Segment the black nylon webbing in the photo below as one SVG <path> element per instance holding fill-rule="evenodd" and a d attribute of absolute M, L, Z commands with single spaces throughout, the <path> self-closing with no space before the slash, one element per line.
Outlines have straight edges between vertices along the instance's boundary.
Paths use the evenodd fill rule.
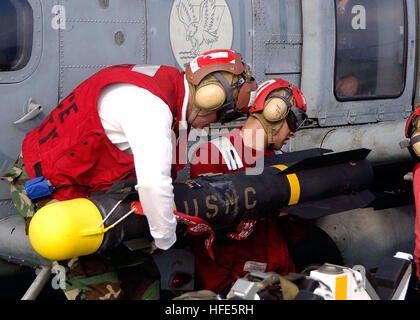
<path fill-rule="evenodd" d="M 34 167 L 36 177 L 40 177 L 44 174 L 42 174 L 41 163 L 39 162 L 35 164 Z"/>

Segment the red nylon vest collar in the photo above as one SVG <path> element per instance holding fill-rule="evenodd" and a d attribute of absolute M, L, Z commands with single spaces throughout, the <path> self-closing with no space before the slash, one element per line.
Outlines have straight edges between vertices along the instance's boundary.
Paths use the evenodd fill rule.
<path fill-rule="evenodd" d="M 153 75 L 147 75 L 138 71 L 133 71 L 134 65 L 116 65 L 101 70 L 83 82 L 52 111 L 42 124 L 27 134 L 23 142 L 22 150 L 25 167 L 31 179 L 36 177 L 34 166 L 40 162 L 42 175 L 51 181 L 54 186 L 73 184 L 83 185 L 92 188 L 72 187 L 59 188 L 53 192 L 52 196 L 58 200 L 66 200 L 81 197 L 89 197 L 91 192 L 108 189 L 114 182 L 127 178 L 135 177 L 133 156 L 118 149 L 107 137 L 102 126 L 97 109 L 97 103 L 100 92 L 105 86 L 114 83 L 130 83 L 146 89 L 163 100 L 168 106 L 174 117 L 173 129 L 177 137 L 185 93 L 184 80 L 184 75 L 174 67 L 160 66 Z"/>

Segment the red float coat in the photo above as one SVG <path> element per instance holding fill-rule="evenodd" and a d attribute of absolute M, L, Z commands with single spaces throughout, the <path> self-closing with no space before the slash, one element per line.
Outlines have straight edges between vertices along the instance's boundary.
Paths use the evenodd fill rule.
<path fill-rule="evenodd" d="M 272 271 L 285 275 L 291 272 L 295 272 L 295 267 L 290 257 L 287 242 L 299 239 L 303 234 L 297 236 L 291 232 L 289 237 L 287 233 L 288 227 L 278 219 L 263 219 L 257 223 L 252 233 L 244 240 L 226 239 L 221 243 L 213 245 L 214 262 L 211 261 L 200 241 L 194 241 L 193 246 L 195 257 L 197 274 L 199 278 L 202 289 L 220 292 L 231 286 L 236 279 L 245 275 L 251 270 Z M 212 142 L 201 145 L 191 163 L 190 174 L 192 179 L 196 178 L 198 174 L 211 173 L 231 173 L 237 170 L 229 170 L 221 152 Z M 239 127 L 225 136 L 230 139 L 244 165 L 240 170 L 244 170 L 255 165 L 255 161 L 264 154 L 264 156 L 274 155 L 274 151 L 262 152 L 258 153 L 254 150 L 244 146 Z M 248 159 L 254 159 L 253 164 Z M 285 224 L 291 224 L 287 220 Z"/>
<path fill-rule="evenodd" d="M 23 142 L 22 150 L 25 167 L 30 177 L 35 179 L 36 175 L 35 165 L 39 164 L 43 175 L 55 186 L 76 184 L 85 186 L 90 188 L 76 187 L 68 187 L 56 189 L 51 195 L 58 200 L 66 200 L 81 197 L 89 197 L 91 192 L 108 189 L 114 182 L 124 179 L 135 177 L 134 160 L 132 155 L 118 149 L 109 139 L 106 135 L 98 114 L 98 98 L 101 91 L 107 85 L 117 83 L 125 83 L 132 84 L 147 90 L 161 99 L 167 104 L 173 116 L 173 124 L 172 129 L 178 138 L 179 132 L 179 125 L 185 93 L 184 80 L 184 73 L 179 72 L 175 67 L 161 66 L 149 75 L 143 73 L 132 64 L 112 66 L 101 70 L 83 82 L 70 93 L 49 115 L 42 124 L 27 134 Z M 181 170 L 182 165 L 172 165 L 173 171 Z"/>

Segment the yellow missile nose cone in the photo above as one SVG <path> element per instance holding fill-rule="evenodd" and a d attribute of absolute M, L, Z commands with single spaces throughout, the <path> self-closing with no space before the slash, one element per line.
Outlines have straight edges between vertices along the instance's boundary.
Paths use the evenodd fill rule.
<path fill-rule="evenodd" d="M 88 199 L 82 198 L 53 203 L 45 206 L 38 210 L 31 220 L 29 227 L 29 239 L 35 251 L 45 258 L 52 260 L 65 260 L 80 256 L 91 254 L 98 250 L 103 241 L 104 233 L 104 227 L 97 228 L 102 221 L 102 217 L 97 207 Z M 91 232 L 96 227 L 98 232 Z"/>

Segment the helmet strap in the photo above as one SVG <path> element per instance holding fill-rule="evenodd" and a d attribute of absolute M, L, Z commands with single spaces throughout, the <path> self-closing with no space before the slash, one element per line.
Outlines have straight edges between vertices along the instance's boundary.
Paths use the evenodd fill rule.
<path fill-rule="evenodd" d="M 196 118 L 198 116 L 200 109 L 198 107 L 194 106 L 193 106 L 190 114 L 187 120 L 188 124 L 192 124 L 192 123 Z"/>
<path fill-rule="evenodd" d="M 192 84 L 189 82 L 188 81 L 190 95 L 191 99 L 189 103 L 189 104 L 191 107 L 191 112 L 187 119 L 187 123 L 190 124 L 194 121 L 198 114 L 199 110 L 195 105 L 195 97 L 196 87 Z"/>
<path fill-rule="evenodd" d="M 221 107 L 223 108 L 230 105 L 232 106 L 234 105 L 233 92 L 232 93 L 233 89 L 228 83 L 225 78 L 224 78 L 220 72 L 214 72 L 213 75 L 219 82 L 222 86 L 225 91 L 226 95 L 226 100 L 223 106 Z"/>
<path fill-rule="evenodd" d="M 190 87 L 191 97 L 191 113 L 187 120 L 190 125 L 198 115 L 205 115 L 222 109 L 230 105 L 234 106 L 234 101 L 232 91 L 234 87 L 230 86 L 227 81 L 220 72 L 215 72 L 210 75 L 217 79 L 207 80 L 202 80 L 200 84 L 196 86 L 190 83 L 189 82 Z M 224 103 L 218 108 L 214 110 L 205 110 L 196 105 L 195 98 L 197 90 L 206 86 L 207 85 L 212 84 L 218 83 L 222 87 L 226 95 L 226 99 Z"/>
<path fill-rule="evenodd" d="M 251 116 L 257 119 L 261 124 L 262 125 L 267 136 L 267 147 L 270 148 L 274 145 L 273 138 L 273 137 L 278 131 L 281 127 L 284 121 L 284 119 L 281 120 L 275 123 L 271 123 L 267 121 L 261 111 L 256 113 L 250 113 L 250 117 Z"/>

